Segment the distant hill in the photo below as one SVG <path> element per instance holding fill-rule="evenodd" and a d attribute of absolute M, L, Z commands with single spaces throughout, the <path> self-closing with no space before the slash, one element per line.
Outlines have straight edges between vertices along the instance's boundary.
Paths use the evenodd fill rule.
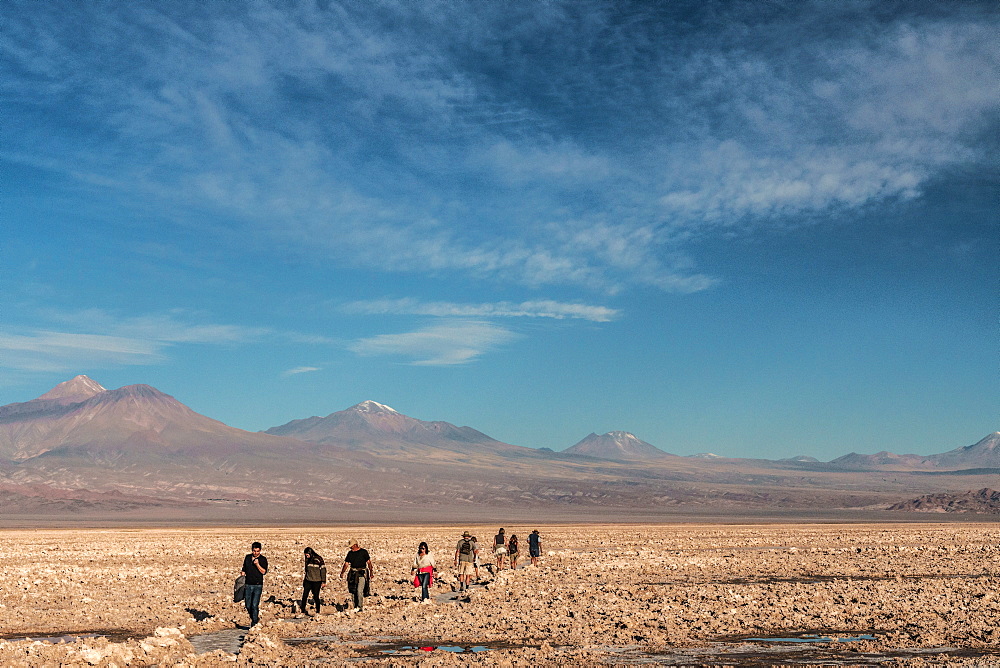
<path fill-rule="evenodd" d="M 939 454 L 931 455 L 899 454 L 883 451 L 870 455 L 851 453 L 828 462 L 832 467 L 848 470 L 866 471 L 909 470 L 955 470 L 985 468 L 1000 468 L 1000 432 L 994 432 L 976 443 Z"/>
<path fill-rule="evenodd" d="M 995 468 L 1000 467 L 1000 432 L 994 432 L 974 444 L 962 447 L 929 457 L 939 468 L 956 469 L 987 468 Z"/>
<path fill-rule="evenodd" d="M 324 417 L 313 417 L 295 420 L 266 430 L 266 434 L 289 437 L 320 444 L 333 444 L 350 449 L 368 452 L 424 455 L 437 451 L 464 453 L 510 453 L 519 451 L 536 454 L 533 450 L 500 442 L 470 427 L 461 427 L 442 421 L 424 421 L 404 415 L 390 407 L 371 400 L 367 400 L 344 410 L 332 413 Z"/>
<path fill-rule="evenodd" d="M 638 438 L 629 432 L 621 431 L 614 431 L 599 435 L 592 433 L 574 445 L 564 450 L 565 454 L 582 455 L 613 460 L 635 460 L 656 459 L 669 456 L 666 452 Z"/>
<path fill-rule="evenodd" d="M 29 401 L 0 406 L 0 519 L 35 513 L 54 517 L 81 513 L 100 518 L 103 511 L 194 517 L 213 512 L 240 521 L 313 517 L 359 518 L 378 509 L 395 517 L 410 511 L 429 521 L 440 512 L 508 517 L 508 511 L 532 517 L 555 513 L 663 514 L 698 509 L 738 512 L 886 508 L 906 489 L 910 495 L 984 487 L 995 481 L 1000 434 L 993 434 L 972 445 L 931 456 L 849 455 L 833 463 L 814 463 L 803 457 L 781 462 L 710 455 L 681 457 L 667 453 L 625 431 L 593 434 L 562 452 L 508 445 L 470 427 L 412 418 L 372 400 L 327 415 L 296 420 L 263 432 L 246 432 L 200 414 L 152 386 L 140 384 L 109 390 L 85 376 L 78 376 Z"/>
<path fill-rule="evenodd" d="M 241 450 L 270 449 L 288 449 L 291 444 L 280 439 L 231 427 L 195 412 L 172 397 L 148 385 L 132 385 L 109 391 L 85 376 L 77 377 L 32 401 L 0 407 L 0 457 L 18 461 L 44 456 L 66 456 L 109 451 L 129 452 L 134 456 L 156 457 L 168 453 L 209 454 L 230 454 Z"/>
<path fill-rule="evenodd" d="M 984 488 L 977 491 L 971 491 L 959 494 L 949 493 L 939 493 L 924 495 L 915 499 L 894 504 L 887 509 L 893 511 L 925 512 L 938 513 L 971 513 L 1000 514 L 1000 492 L 989 488 Z"/>
<path fill-rule="evenodd" d="M 205 507 L 205 502 L 187 502 L 141 496 L 126 495 L 116 490 L 105 492 L 96 492 L 85 489 L 73 489 L 59 488 L 45 484 L 22 485 L 12 484 L 0 484 L 0 513 L 37 513 L 41 514 L 62 513 L 84 513 L 89 511 L 110 512 L 118 512 L 144 508 Z"/>
<path fill-rule="evenodd" d="M 882 451 L 874 454 L 850 453 L 830 461 L 829 464 L 833 467 L 849 470 L 865 471 L 870 470 L 898 470 L 921 469 L 925 468 L 931 464 L 927 457 L 909 454 L 901 455 L 886 451 Z"/>
<path fill-rule="evenodd" d="M 98 394 L 102 393 L 107 390 L 86 376 L 80 374 L 74 378 L 59 384 L 53 389 L 39 397 L 28 402 L 8 404 L 0 407 L 0 424 L 30 418 L 35 419 L 54 414 L 61 414 L 66 406 L 82 402 Z"/>
<path fill-rule="evenodd" d="M 59 384 L 34 401 L 50 401 L 66 405 L 83 401 L 108 390 L 85 375 L 78 375 L 72 379 Z"/>

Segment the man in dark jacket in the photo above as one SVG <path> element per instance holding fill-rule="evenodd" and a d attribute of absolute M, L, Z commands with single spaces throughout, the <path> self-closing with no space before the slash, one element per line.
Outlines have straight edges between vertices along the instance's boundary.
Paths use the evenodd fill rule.
<path fill-rule="evenodd" d="M 316 614 L 320 614 L 321 606 L 320 590 L 326 586 L 327 572 L 324 559 L 310 547 L 305 547 L 304 552 L 304 573 L 303 590 L 300 607 L 302 613 L 307 615 L 307 600 L 311 593 L 315 606 Z"/>
<path fill-rule="evenodd" d="M 263 587 L 263 579 L 268 569 L 268 562 L 266 557 L 261 554 L 262 544 L 256 541 L 252 543 L 250 554 L 245 555 L 241 573 L 246 578 L 245 585 L 244 602 L 251 621 L 251 627 L 259 624 L 259 604 L 261 599 Z"/>

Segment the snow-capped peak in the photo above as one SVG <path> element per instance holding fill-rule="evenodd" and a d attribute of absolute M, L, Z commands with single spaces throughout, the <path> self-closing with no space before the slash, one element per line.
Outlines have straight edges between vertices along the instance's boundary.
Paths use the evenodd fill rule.
<path fill-rule="evenodd" d="M 74 401 L 81 401 L 106 391 L 106 388 L 85 375 L 78 375 L 70 380 L 59 384 L 51 390 L 37 398 L 45 400 Z"/>
<path fill-rule="evenodd" d="M 398 413 L 394 409 L 390 407 L 371 400 L 367 400 L 358 404 L 354 407 L 358 412 L 375 413 Z"/>

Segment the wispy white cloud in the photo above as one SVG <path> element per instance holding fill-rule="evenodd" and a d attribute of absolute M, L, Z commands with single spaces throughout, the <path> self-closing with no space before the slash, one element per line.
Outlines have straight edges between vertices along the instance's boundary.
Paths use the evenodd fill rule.
<path fill-rule="evenodd" d="M 783 223 L 794 216 L 815 214 L 833 209 L 847 210 L 892 197 L 910 199 L 917 196 L 928 175 L 927 167 L 916 163 L 873 159 L 869 147 L 826 149 L 804 149 L 794 156 L 777 157 L 755 153 L 736 141 L 725 141 L 697 152 L 695 160 L 697 167 L 689 168 L 687 180 L 697 182 L 693 188 L 674 188 L 659 199 L 665 215 L 683 220 L 687 226 L 708 222 L 729 227 Z"/>
<path fill-rule="evenodd" d="M 432 325 L 415 331 L 398 334 L 386 334 L 360 339 L 349 346 L 352 351 L 361 356 L 398 356 L 410 359 L 412 365 L 433 366 L 443 366 L 465 364 L 473 361 L 484 353 L 517 339 L 518 335 L 510 330 L 488 322 L 469 320 L 459 320 Z"/>
<path fill-rule="evenodd" d="M 282 375 L 289 376 L 313 372 L 321 370 L 319 367 L 305 366 L 301 366 L 299 367 L 293 368 L 285 371 Z"/>
<path fill-rule="evenodd" d="M 543 180 L 547 182 L 563 181 L 575 188 L 584 183 L 600 184 L 612 174 L 612 165 L 608 156 L 589 153 L 579 146 L 564 140 L 547 146 L 542 146 L 535 142 L 525 145 L 519 145 L 507 139 L 500 139 L 473 158 L 482 161 L 482 166 L 494 171 L 499 179 L 511 185 L 523 185 Z"/>
<path fill-rule="evenodd" d="M 82 330 L 112 332 L 118 336 L 141 340 L 157 341 L 166 344 L 183 343 L 218 344 L 253 340 L 271 332 L 267 329 L 217 324 L 202 324 L 193 321 L 199 316 L 179 309 L 165 313 L 134 316 L 121 316 L 102 309 L 86 309 L 75 311 L 49 311 L 46 315 L 54 321 Z"/>
<path fill-rule="evenodd" d="M 0 332 L 0 365 L 6 368 L 40 372 L 63 372 L 90 366 L 152 364 L 163 361 L 162 345 L 152 341 L 145 341 L 122 337 L 102 335 L 44 331 L 36 331 L 25 334 L 15 334 Z"/>
<path fill-rule="evenodd" d="M 258 340 L 267 330 L 212 324 L 197 324 L 181 319 L 177 313 L 132 317 L 118 317 L 100 309 L 67 312 L 46 312 L 47 319 L 62 330 L 38 329 L 19 331 L 0 331 L 0 367 L 26 371 L 65 372 L 87 367 L 160 364 L 168 359 L 167 349 L 178 344 L 219 345 Z"/>
<path fill-rule="evenodd" d="M 426 302 L 411 298 L 403 298 L 349 302 L 342 307 L 349 313 L 374 314 L 402 314 L 447 317 L 520 317 L 566 319 L 582 319 L 597 322 L 607 322 L 617 319 L 620 315 L 620 311 L 606 307 L 575 303 L 564 303 L 551 300 L 526 301 L 518 303 L 506 302 L 472 304 L 448 302 Z"/>
<path fill-rule="evenodd" d="M 693 293 L 717 283 L 693 264 L 685 246 L 691 235 L 786 226 L 893 200 L 919 197 L 928 182 L 961 163 L 997 164 L 993 145 L 979 141 L 994 132 L 1000 101 L 1000 31 L 993 13 L 888 17 L 868 10 L 870 3 L 788 3 L 764 25 L 749 4 L 622 4 L 575 2 L 517 3 L 465 12 L 437 3 L 397 3 L 369 12 L 366 5 L 258 3 L 241 10 L 211 3 L 183 12 L 139 2 L 104 9 L 22 6 L 0 38 L 7 108 L 6 158 L 69 174 L 91 188 L 114 192 L 133 207 L 169 208 L 180 225 L 240 225 L 247 243 L 319 254 L 337 263 L 394 272 L 451 273 L 534 286 L 561 284 L 612 293 L 636 285 Z M 72 107 L 73 123 L 35 124 Z M 815 39 L 787 39 L 806 32 Z"/>
<path fill-rule="evenodd" d="M 661 198 L 662 213 L 679 226 L 759 227 L 781 225 L 831 211 L 847 212 L 876 203 L 919 197 L 927 183 L 958 164 L 997 163 L 992 149 L 978 141 L 993 128 L 1000 105 L 1000 44 L 996 24 L 958 20 L 908 19 L 882 28 L 874 39 L 863 29 L 841 39 L 794 40 L 782 47 L 751 52 L 733 43 L 713 53 L 703 53 L 684 64 L 700 95 L 725 102 L 705 110 L 715 126 L 690 141 L 676 142 L 665 152 Z"/>

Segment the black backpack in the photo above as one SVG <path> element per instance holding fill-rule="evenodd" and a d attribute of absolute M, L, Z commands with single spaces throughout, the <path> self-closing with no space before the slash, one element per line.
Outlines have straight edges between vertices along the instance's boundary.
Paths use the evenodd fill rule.
<path fill-rule="evenodd" d="M 466 539 L 463 540 L 459 550 L 460 555 L 468 555 L 472 552 L 471 541 Z"/>

